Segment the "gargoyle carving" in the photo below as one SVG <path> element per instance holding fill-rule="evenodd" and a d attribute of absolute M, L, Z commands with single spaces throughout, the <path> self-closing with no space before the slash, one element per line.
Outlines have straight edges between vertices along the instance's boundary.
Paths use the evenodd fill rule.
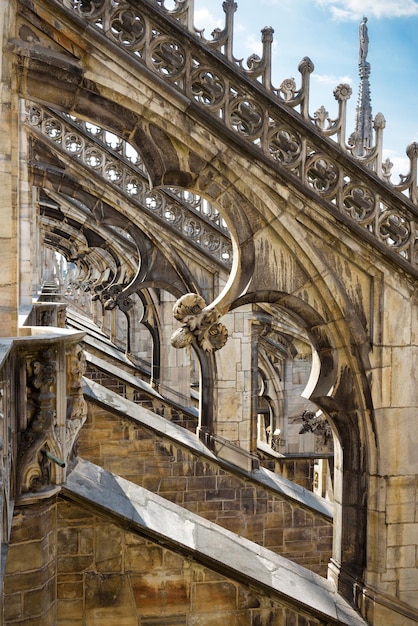
<path fill-rule="evenodd" d="M 301 416 L 304 423 L 299 432 L 299 434 L 303 434 L 307 432 L 311 432 L 315 435 L 320 436 L 322 445 L 327 445 L 328 441 L 332 440 L 332 432 L 329 424 L 326 418 L 323 414 L 317 415 L 311 411 L 305 410 Z"/>
<path fill-rule="evenodd" d="M 178 330 L 174 332 L 171 338 L 172 345 L 177 348 L 183 348 L 189 345 L 194 341 L 204 350 L 211 353 L 223 347 L 227 340 L 228 332 L 225 326 L 217 321 L 221 315 L 216 309 L 205 310 L 206 303 L 202 297 L 197 294 L 189 293 L 181 297 L 175 304 L 173 308 L 173 316 L 184 324 Z"/>

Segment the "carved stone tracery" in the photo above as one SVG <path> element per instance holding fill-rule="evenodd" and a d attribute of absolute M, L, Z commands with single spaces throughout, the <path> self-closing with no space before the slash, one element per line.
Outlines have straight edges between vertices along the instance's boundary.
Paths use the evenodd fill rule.
<path fill-rule="evenodd" d="M 223 123 L 247 141 L 261 148 L 264 154 L 287 168 L 305 184 L 368 230 L 375 239 L 415 268 L 418 225 L 416 215 L 411 211 L 401 194 L 397 194 L 397 212 L 402 222 L 411 223 L 408 242 L 402 234 L 402 244 L 395 238 L 385 236 L 378 224 L 380 205 L 376 198 L 384 196 L 389 188 L 408 193 L 413 203 L 418 203 L 417 178 L 417 159 L 413 150 L 407 150 L 411 170 L 396 186 L 390 183 L 390 168 L 388 163 L 382 164 L 382 134 L 385 124 L 383 116 L 378 113 L 373 122 L 376 145 L 372 146 L 371 111 L 369 104 L 367 50 L 363 44 L 359 67 L 362 86 L 359 102 L 359 119 L 354 133 L 348 139 L 346 132 L 346 103 L 352 92 L 348 84 L 338 85 L 334 91 L 339 113 L 333 120 L 322 106 L 312 116 L 309 111 L 310 75 L 315 67 L 308 57 L 300 62 L 301 85 L 299 89 L 294 79 L 284 79 L 277 89 L 271 82 L 271 48 L 274 29 L 268 28 L 262 30 L 263 56 L 250 55 L 246 66 L 233 55 L 233 16 L 236 10 L 236 3 L 224 2 L 225 27 L 214 31 L 212 39 L 205 39 L 203 32 L 194 29 L 192 10 L 188 2 L 178 2 L 173 10 L 166 9 L 162 0 L 155 2 L 169 19 L 166 24 L 153 12 L 152 5 L 133 5 L 113 0 L 62 0 L 106 37 L 112 38 L 137 60 L 162 77 L 215 116 L 217 121 Z M 374 199 L 375 220 L 364 222 L 351 214 L 341 192 L 342 186 L 363 177 L 338 158 L 339 150 L 344 150 L 376 172 L 382 181 L 367 179 L 365 183 Z M 286 109 L 299 107 L 301 118 L 311 123 L 313 134 L 299 128 L 297 120 L 292 118 L 290 130 L 281 131 L 287 116 Z M 335 136 L 338 146 L 330 142 L 327 157 L 323 156 L 323 141 L 315 139 L 315 132 L 327 137 Z M 226 66 L 221 58 L 207 55 L 207 48 L 215 50 L 226 58 Z M 364 21 L 360 30 L 364 41 L 367 27 Z M 78 146 L 75 142 L 73 148 L 77 154 Z M 186 39 L 184 26 L 189 32 Z M 299 133 L 304 139 L 299 142 Z"/>
<path fill-rule="evenodd" d="M 232 262 L 232 247 L 228 231 L 218 212 L 203 198 L 195 194 L 176 189 L 162 191 L 149 189 L 148 175 L 139 154 L 125 141 L 97 126 L 83 122 L 74 117 L 65 117 L 56 112 L 29 104 L 27 118 L 32 131 L 39 132 L 70 155 L 85 164 L 89 169 L 122 192 L 134 203 L 146 208 L 163 223 L 168 225 L 188 236 L 193 243 L 223 265 L 230 267 Z M 190 219 L 193 219 L 194 228 L 190 229 Z"/>

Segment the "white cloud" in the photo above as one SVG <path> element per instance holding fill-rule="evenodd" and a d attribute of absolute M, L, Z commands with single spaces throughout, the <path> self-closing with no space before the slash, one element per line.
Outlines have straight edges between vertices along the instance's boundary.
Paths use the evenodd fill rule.
<path fill-rule="evenodd" d="M 211 39 L 211 34 L 215 28 L 223 29 L 225 25 L 224 21 L 220 19 L 214 18 L 213 13 L 210 9 L 205 8 L 195 9 L 194 16 L 194 24 L 196 28 L 200 29 L 204 29 L 204 35 L 206 39 Z"/>
<path fill-rule="evenodd" d="M 311 77 L 313 81 L 317 81 L 320 84 L 333 86 L 335 87 L 340 84 L 347 84 L 352 85 L 353 79 L 349 76 L 341 76 L 339 77 L 335 75 L 329 75 L 323 74 L 313 73 Z"/>
<path fill-rule="evenodd" d="M 245 47 L 251 55 L 253 53 L 259 55 L 260 57 L 262 56 L 263 48 L 261 40 L 261 36 L 257 39 L 255 35 L 251 34 L 252 35 L 248 36 L 245 42 Z"/>
<path fill-rule="evenodd" d="M 418 15 L 418 3 L 414 0 L 316 0 L 317 4 L 324 7 L 329 7 L 332 15 L 335 19 L 342 20 L 359 20 L 365 15 L 369 17 L 384 18 L 404 17 Z"/>
<path fill-rule="evenodd" d="M 388 149 L 383 149 L 382 154 L 384 162 L 388 158 L 393 165 L 391 171 L 391 180 L 392 184 L 398 184 L 401 182 L 400 175 L 408 175 L 410 168 L 410 161 L 407 156 L 403 157 L 398 156 L 396 151 Z"/>

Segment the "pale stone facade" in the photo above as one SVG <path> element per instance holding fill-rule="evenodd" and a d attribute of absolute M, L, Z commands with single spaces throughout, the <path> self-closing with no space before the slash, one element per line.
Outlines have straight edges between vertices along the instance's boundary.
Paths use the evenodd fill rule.
<path fill-rule="evenodd" d="M 400 186 L 391 184 L 389 167 L 381 162 L 383 115 L 374 117 L 375 145 L 363 163 L 359 162 L 359 143 L 346 141 L 345 107 L 352 90 L 345 84 L 335 88 L 339 119 L 330 125 L 309 110 L 309 77 L 314 67 L 306 57 L 299 66 L 301 87 L 291 78 L 275 89 L 270 83 L 272 28 L 262 30 L 263 54 L 244 69 L 235 62 L 232 37 L 235 2 L 224 2 L 225 28 L 208 41 L 193 30 L 193 2 L 179 2 L 169 11 L 161 0 L 138 3 L 106 0 L 12 0 L 0 2 L 1 61 L 0 324 L 0 387 L 1 571 L 4 624 L 79 626 L 121 624 L 128 626 L 220 624 L 220 616 L 232 625 L 351 624 L 406 626 L 418 622 L 418 390 L 414 365 L 418 356 L 417 143 L 407 147 L 411 170 Z M 362 51 L 363 81 L 371 70 Z M 364 84 L 360 108 L 370 105 Z"/>

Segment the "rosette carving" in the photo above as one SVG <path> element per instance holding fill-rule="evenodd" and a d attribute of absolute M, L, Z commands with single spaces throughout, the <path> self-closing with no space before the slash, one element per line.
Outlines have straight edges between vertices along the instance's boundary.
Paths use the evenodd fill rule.
<path fill-rule="evenodd" d="M 183 348 L 189 345 L 194 341 L 205 351 L 211 353 L 223 347 L 227 341 L 228 333 L 226 327 L 222 324 L 218 322 L 220 315 L 216 309 L 205 310 L 206 304 L 203 298 L 197 294 L 193 293 L 188 293 L 181 297 L 175 304 L 173 308 L 173 314 L 176 319 L 184 324 L 172 334 L 171 341 L 172 345 L 177 348 Z"/>
<path fill-rule="evenodd" d="M 334 90 L 334 96 L 337 101 L 342 102 L 347 100 L 351 97 L 352 93 L 352 90 L 349 84 L 339 84 Z"/>
<path fill-rule="evenodd" d="M 279 88 L 279 93 L 285 101 L 291 101 L 295 96 L 297 88 L 295 80 L 292 78 L 288 78 L 283 80 Z"/>

